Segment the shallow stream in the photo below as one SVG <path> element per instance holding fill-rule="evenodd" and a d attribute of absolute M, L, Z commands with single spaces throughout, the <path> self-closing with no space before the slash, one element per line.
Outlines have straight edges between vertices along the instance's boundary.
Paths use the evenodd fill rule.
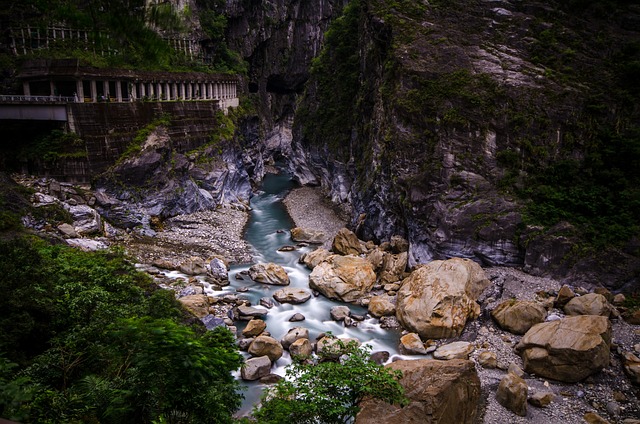
<path fill-rule="evenodd" d="M 373 352 L 383 350 L 389 352 L 391 356 L 397 354 L 398 331 L 380 329 L 377 319 L 369 318 L 357 323 L 357 327 L 344 327 L 343 323 L 332 320 L 330 316 L 330 309 L 337 305 L 348 305 L 353 314 L 366 315 L 366 309 L 357 306 L 329 300 L 323 296 L 313 297 L 305 303 L 300 305 L 280 304 L 272 298 L 273 293 L 283 287 L 252 282 L 247 276 L 241 276 L 242 280 L 236 278 L 236 274 L 249 269 L 250 265 L 233 266 L 228 277 L 231 283 L 225 290 L 233 292 L 247 287 L 248 291 L 238 294 L 243 298 L 249 299 L 254 306 L 259 304 L 260 298 L 267 297 L 273 301 L 274 307 L 270 309 L 265 319 L 267 330 L 276 340 L 280 340 L 292 327 L 304 327 L 308 329 L 312 343 L 320 333 L 329 332 L 338 337 L 353 337 L 371 346 Z M 261 189 L 251 200 L 252 211 L 245 232 L 245 238 L 254 248 L 254 263 L 264 263 L 273 262 L 284 267 L 290 278 L 290 287 L 299 287 L 309 290 L 308 279 L 310 272 L 304 265 L 298 262 L 301 255 L 316 248 L 312 246 L 299 247 L 292 251 L 286 252 L 277 251 L 281 247 L 296 244 L 291 239 L 289 231 L 294 225 L 282 201 L 286 195 L 295 185 L 288 174 L 266 174 Z M 246 387 L 244 391 L 245 401 L 238 415 L 246 415 L 259 400 L 265 385 L 255 382 L 243 382 Z M 271 372 L 284 376 L 284 368 L 291 361 L 287 351 L 274 365 Z M 288 322 L 294 313 L 300 313 L 307 318 L 300 322 Z"/>

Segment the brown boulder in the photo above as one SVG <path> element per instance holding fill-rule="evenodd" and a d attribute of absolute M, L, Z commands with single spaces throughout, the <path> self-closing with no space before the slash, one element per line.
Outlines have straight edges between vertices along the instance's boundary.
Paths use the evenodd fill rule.
<path fill-rule="evenodd" d="M 611 332 L 611 325 L 608 319 L 602 316 L 582 315 L 534 325 L 522 338 L 516 347 L 517 352 L 523 357 L 525 371 L 544 377 L 571 383 L 579 381 L 599 371 L 609 364 Z"/>
<path fill-rule="evenodd" d="M 472 361 L 464 360 L 442 361 L 427 359 L 419 360 L 398 360 L 386 366 L 391 369 L 401 371 L 403 375 L 400 381 L 409 400 L 409 404 L 403 408 L 397 405 L 390 405 L 378 400 L 368 399 L 360 403 L 361 408 L 356 417 L 356 424 L 442 423 L 470 424 L 475 422 L 477 411 L 477 406 L 480 400 L 480 381 Z"/>
<path fill-rule="evenodd" d="M 444 261 L 434 261 L 413 271 L 403 282 L 398 292 L 396 307 L 396 316 L 403 327 L 410 331 L 418 333 L 423 339 L 436 338 L 448 338 L 460 335 L 468 318 L 477 318 L 480 312 L 480 307 L 475 301 L 483 291 L 490 283 L 481 267 L 476 263 L 467 259 L 454 258 Z"/>
<path fill-rule="evenodd" d="M 313 270 L 316 266 L 332 254 L 327 250 L 323 248 L 319 248 L 315 250 L 305 254 L 300 258 L 300 262 L 306 265 L 307 269 Z"/>
<path fill-rule="evenodd" d="M 260 336 L 255 338 L 251 344 L 248 349 L 248 353 L 255 357 L 263 356 L 267 356 L 273 362 L 280 358 L 283 354 L 283 347 L 278 341 L 271 337 L 267 336 Z"/>
<path fill-rule="evenodd" d="M 354 255 L 356 256 L 363 252 L 360 241 L 354 233 L 346 228 L 341 228 L 338 232 L 335 237 L 332 244 L 332 251 L 338 254 L 343 255 Z"/>
<path fill-rule="evenodd" d="M 311 229 L 296 227 L 290 230 L 292 240 L 298 242 L 302 242 L 318 244 L 322 244 L 325 240 L 326 236 L 323 232 Z"/>
<path fill-rule="evenodd" d="M 499 305 L 491 311 L 491 315 L 501 328 L 515 334 L 524 334 L 535 324 L 544 322 L 547 315 L 546 309 L 539 303 L 531 301 L 507 300 Z"/>
<path fill-rule="evenodd" d="M 268 263 L 266 264 L 256 264 L 250 267 L 248 271 L 250 278 L 256 282 L 274 285 L 281 285 L 283 286 L 291 284 L 288 275 L 282 266 L 272 263 Z"/>
<path fill-rule="evenodd" d="M 517 375 L 510 373 L 508 373 L 500 382 L 496 395 L 497 401 L 503 406 L 518 415 L 526 417 L 527 407 L 528 387 L 525 381 Z"/>
<path fill-rule="evenodd" d="M 408 253 L 406 252 L 396 254 L 392 254 L 385 252 L 379 275 L 380 275 L 379 279 L 381 284 L 394 283 L 402 279 L 408 263 Z"/>
<path fill-rule="evenodd" d="M 573 316 L 576 315 L 596 315 L 609 317 L 612 308 L 604 295 L 595 293 L 591 293 L 571 299 L 564 307 L 565 314 Z"/>
<path fill-rule="evenodd" d="M 316 290 L 331 299 L 337 299 L 346 302 L 354 302 L 360 300 L 364 294 L 370 291 L 376 281 L 376 277 L 371 264 L 365 259 L 353 256 L 347 256 L 331 255 L 326 260 L 315 267 L 309 276 L 309 285 L 311 289 Z"/>
<path fill-rule="evenodd" d="M 248 338 L 257 336 L 261 334 L 266 328 L 266 324 L 263 320 L 259 319 L 253 319 L 248 322 L 246 327 L 242 332 L 243 336 Z"/>
<path fill-rule="evenodd" d="M 382 316 L 395 315 L 396 309 L 394 302 L 395 298 L 387 295 L 382 295 L 380 296 L 373 296 L 369 301 L 368 308 L 368 312 L 374 317 L 378 318 Z"/>
<path fill-rule="evenodd" d="M 178 300 L 186 309 L 199 318 L 203 318 L 209 314 L 209 302 L 207 296 L 203 294 L 193 294 L 195 295 L 190 295 L 179 298 Z"/>

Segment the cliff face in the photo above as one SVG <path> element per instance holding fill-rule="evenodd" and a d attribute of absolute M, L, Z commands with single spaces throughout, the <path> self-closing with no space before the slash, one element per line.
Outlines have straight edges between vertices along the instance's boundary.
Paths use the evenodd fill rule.
<path fill-rule="evenodd" d="M 609 9 L 596 2 L 551 3 L 547 2 L 416 2 L 353 1 L 328 33 L 326 49 L 314 67 L 296 118 L 291 168 L 303 184 L 321 184 L 335 201 L 351 207 L 353 224 L 362 239 L 385 240 L 393 234 L 403 234 L 411 243 L 410 256 L 412 264 L 459 255 L 490 265 L 524 265 L 532 272 L 619 287 L 638 283 L 637 225 L 615 209 L 636 213 L 638 209 L 616 201 L 620 196 L 637 201 L 637 176 L 631 165 L 638 161 L 638 108 L 630 99 L 637 94 L 639 22 L 640 9 L 620 3 Z M 607 260 L 601 260 L 602 251 L 592 246 L 607 246 Z"/>

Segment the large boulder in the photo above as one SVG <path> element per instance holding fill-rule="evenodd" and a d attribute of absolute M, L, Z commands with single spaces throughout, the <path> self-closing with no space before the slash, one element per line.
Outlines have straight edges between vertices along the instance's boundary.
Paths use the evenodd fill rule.
<path fill-rule="evenodd" d="M 535 324 L 544 322 L 547 315 L 546 309 L 539 303 L 531 301 L 507 300 L 499 305 L 491 311 L 491 315 L 501 328 L 515 334 L 524 334 Z"/>
<path fill-rule="evenodd" d="M 65 207 L 71 215 L 73 220 L 73 226 L 76 233 L 84 236 L 89 235 L 102 233 L 102 219 L 96 210 L 86 205 L 79 205 L 73 206 L 65 205 Z"/>
<path fill-rule="evenodd" d="M 360 410 L 356 417 L 356 424 L 441 423 L 471 424 L 475 422 L 481 392 L 480 381 L 472 361 L 462 360 L 441 361 L 426 359 L 419 360 L 399 360 L 387 365 L 388 368 L 402 372 L 403 376 L 400 381 L 409 400 L 409 404 L 403 408 L 398 405 L 390 405 L 379 400 L 367 399 L 360 403 Z"/>
<path fill-rule="evenodd" d="M 207 296 L 203 294 L 196 294 L 192 295 L 184 296 L 177 300 L 182 304 L 184 308 L 191 312 L 194 315 L 199 318 L 203 318 L 209 314 L 209 302 Z"/>
<path fill-rule="evenodd" d="M 307 339 L 298 339 L 289 346 L 289 350 L 291 357 L 307 357 L 311 356 L 312 352 L 313 352 L 311 342 Z"/>
<path fill-rule="evenodd" d="M 406 252 L 395 254 L 385 252 L 379 274 L 380 283 L 384 284 L 393 283 L 401 280 L 404 276 L 408 261 L 408 253 Z"/>
<path fill-rule="evenodd" d="M 525 371 L 544 377 L 571 383 L 577 382 L 599 371 L 609 364 L 611 333 L 611 325 L 607 317 L 588 315 L 581 315 L 560 320 L 536 324 L 524 335 L 516 347 L 517 352 L 523 357 Z"/>
<path fill-rule="evenodd" d="M 248 338 L 257 336 L 261 334 L 266 328 L 266 323 L 261 319 L 253 319 L 248 322 L 244 330 L 242 330 L 242 335 Z"/>
<path fill-rule="evenodd" d="M 353 256 L 347 256 L 331 255 L 326 260 L 315 267 L 309 276 L 309 286 L 331 299 L 335 299 L 346 302 L 354 302 L 360 299 L 365 293 L 369 292 L 376 281 L 376 276 L 373 270 L 371 263 L 365 259 Z"/>
<path fill-rule="evenodd" d="M 282 345 L 284 349 L 288 349 L 296 341 L 302 339 L 309 339 L 309 332 L 307 328 L 301 327 L 295 327 L 290 329 L 281 341 L 281 345 Z"/>
<path fill-rule="evenodd" d="M 281 303 L 300 304 L 304 303 L 310 299 L 311 293 L 307 290 L 300 288 L 287 287 L 276 291 L 273 295 L 274 299 Z"/>
<path fill-rule="evenodd" d="M 408 333 L 400 338 L 400 341 L 398 349 L 401 354 L 412 355 L 423 355 L 427 353 L 427 351 L 422 341 L 419 336 L 415 333 Z"/>
<path fill-rule="evenodd" d="M 439 347 L 433 352 L 433 358 L 441 360 L 464 359 L 468 359 L 469 355 L 474 351 L 475 347 L 472 343 L 463 341 L 458 341 L 456 342 L 449 343 Z"/>
<path fill-rule="evenodd" d="M 260 283 L 285 286 L 290 284 L 290 280 L 288 275 L 282 266 L 272 263 L 265 264 L 256 264 L 250 267 L 248 271 L 251 279 Z"/>
<path fill-rule="evenodd" d="M 180 263 L 178 267 L 179 271 L 187 275 L 197 275 L 204 274 L 208 271 L 205 266 L 205 261 L 201 257 L 193 256 Z"/>
<path fill-rule="evenodd" d="M 208 267 L 208 274 L 212 277 L 217 281 L 223 281 L 228 280 L 228 267 L 226 263 L 220 258 L 215 257 L 210 260 Z"/>
<path fill-rule="evenodd" d="M 283 348 L 281 344 L 275 339 L 271 337 L 267 336 L 257 336 L 248 348 L 248 352 L 253 356 L 257 357 L 262 356 L 266 356 L 273 362 L 279 359 L 283 354 Z"/>
<path fill-rule="evenodd" d="M 573 316 L 576 315 L 598 315 L 608 317 L 612 311 L 612 307 L 607 300 L 606 297 L 601 294 L 593 293 L 583 295 L 573 298 L 563 307 L 565 314 Z"/>
<path fill-rule="evenodd" d="M 319 248 L 315 250 L 305 254 L 300 258 L 301 263 L 305 264 L 308 269 L 313 270 L 317 265 L 323 261 L 329 256 L 331 255 L 331 252 L 323 248 Z"/>
<path fill-rule="evenodd" d="M 423 339 L 436 338 L 448 338 L 460 335 L 468 319 L 478 317 L 480 313 L 480 307 L 476 302 L 477 298 L 490 283 L 481 267 L 473 261 L 466 259 L 455 258 L 444 261 L 434 261 L 415 270 L 403 282 L 398 292 L 396 306 L 396 316 L 403 327 L 410 331 L 418 333 Z"/>
<path fill-rule="evenodd" d="M 346 228 L 341 228 L 338 232 L 334 238 L 332 245 L 332 251 L 338 254 L 343 255 L 358 255 L 363 252 L 362 245 L 361 247 L 360 241 L 354 233 Z"/>
<path fill-rule="evenodd" d="M 257 380 L 269 374 L 272 364 L 270 359 L 266 356 L 260 356 L 247 359 L 244 364 L 241 368 L 241 375 L 242 379 L 248 381 L 252 381 Z"/>

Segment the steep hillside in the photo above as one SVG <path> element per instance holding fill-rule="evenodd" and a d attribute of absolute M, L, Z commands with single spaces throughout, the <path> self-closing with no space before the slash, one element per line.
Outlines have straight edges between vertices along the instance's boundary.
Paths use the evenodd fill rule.
<path fill-rule="evenodd" d="M 302 183 L 323 185 L 334 200 L 351 206 L 354 227 L 363 239 L 383 240 L 394 234 L 405 234 L 411 243 L 411 262 L 417 263 L 450 256 L 466 256 L 487 264 L 522 265 L 536 273 L 630 288 L 638 281 L 638 218 L 640 211 L 638 167 L 640 156 L 637 98 L 640 78 L 640 9 L 628 2 L 500 2 L 472 1 L 424 2 L 352 1 L 327 33 L 325 49 L 312 67 L 312 77 L 296 117 L 292 167 Z"/>

